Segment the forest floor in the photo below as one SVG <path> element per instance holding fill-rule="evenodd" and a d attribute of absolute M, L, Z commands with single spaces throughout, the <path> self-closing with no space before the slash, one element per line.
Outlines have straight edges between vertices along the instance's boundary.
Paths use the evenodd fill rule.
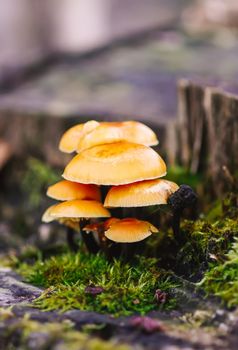
<path fill-rule="evenodd" d="M 237 331 L 238 315 L 235 307 L 237 302 L 233 297 L 231 308 L 221 302 L 220 283 L 215 284 L 219 298 L 206 298 L 204 294 L 197 290 L 196 283 L 180 272 L 176 274 L 180 282 L 180 287 L 172 288 L 171 295 L 175 292 L 179 306 L 171 310 L 161 310 L 151 311 L 135 320 L 135 315 L 115 317 L 110 313 L 76 310 L 69 310 L 64 313 L 59 310 L 36 307 L 35 300 L 47 289 L 46 301 L 51 298 L 50 285 L 33 283 L 32 275 L 26 275 L 16 262 L 20 254 L 19 247 L 28 246 L 38 246 L 33 257 L 40 265 L 43 259 L 39 252 L 45 249 L 47 253 L 43 258 L 44 264 L 55 252 L 65 254 L 63 246 L 65 236 L 64 229 L 54 226 L 50 228 L 40 223 L 40 217 L 48 202 L 44 199 L 46 186 L 58 177 L 50 169 L 34 158 L 38 153 L 26 155 L 29 160 L 21 169 L 20 160 L 12 159 L 1 174 L 2 187 L 0 232 L 1 236 L 0 246 L 2 266 L 0 272 L 0 349 L 8 349 L 9 343 L 16 348 L 41 349 L 122 349 L 159 349 L 163 350 L 190 349 L 237 349 Z M 87 119 L 94 115 L 142 119 L 153 125 L 162 124 L 174 118 L 176 114 L 176 82 L 179 78 L 196 76 L 226 81 L 236 80 L 238 46 L 234 36 L 222 33 L 208 37 L 198 36 L 193 38 L 182 31 L 167 30 L 154 33 L 150 38 L 127 45 L 120 45 L 83 57 L 65 57 L 43 68 L 39 74 L 31 76 L 16 88 L 0 94 L 0 110 L 3 115 L 13 114 L 46 115 L 62 117 L 84 115 Z M 210 227 L 200 223 L 187 229 L 186 248 L 177 251 L 180 262 L 188 271 L 196 259 L 196 268 L 201 267 L 203 274 L 210 263 L 220 263 L 227 253 L 233 254 L 231 244 L 237 232 L 236 222 L 228 230 L 223 216 L 216 230 L 221 236 L 213 240 L 212 236 L 217 218 L 215 213 Z M 206 250 L 199 246 L 201 233 L 206 237 Z M 184 253 L 191 258 L 184 266 Z M 235 268 L 231 271 L 235 280 L 237 267 L 235 260 Z M 202 179 L 195 179 L 195 189 Z M 45 131 L 39 129 L 39 140 Z M 26 259 L 30 270 L 32 264 Z M 204 219 L 202 211 L 199 219 Z M 189 245 L 189 237 L 194 244 Z M 208 281 L 215 277 L 211 274 Z M 217 254 L 221 248 L 223 254 Z M 39 274 L 45 272 L 39 268 Z M 187 181 L 183 176 L 180 181 Z"/>

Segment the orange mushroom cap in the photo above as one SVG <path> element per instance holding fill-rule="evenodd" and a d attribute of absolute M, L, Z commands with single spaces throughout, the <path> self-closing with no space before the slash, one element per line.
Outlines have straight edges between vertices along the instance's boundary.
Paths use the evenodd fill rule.
<path fill-rule="evenodd" d="M 100 190 L 98 186 L 94 185 L 86 184 L 82 184 L 66 180 L 62 180 L 53 185 L 48 188 L 47 193 L 48 196 L 54 199 L 62 201 L 78 199 L 84 199 L 100 201 L 101 199 Z"/>
<path fill-rule="evenodd" d="M 124 122 L 123 123 L 123 132 L 125 136 L 125 139 L 131 142 L 136 143 L 142 144 L 148 146 L 154 146 L 158 144 L 159 142 L 156 135 L 153 130 L 146 125 L 140 122 L 136 121 L 126 121 Z"/>
<path fill-rule="evenodd" d="M 72 159 L 64 170 L 63 177 L 68 180 L 87 184 L 110 185 L 117 185 L 126 184 L 143 180 L 157 178 L 166 175 L 166 165 L 162 158 L 150 147 L 138 144 L 126 142 L 118 142 L 116 143 L 99 145 L 83 151 L 77 155 Z"/>
<path fill-rule="evenodd" d="M 57 221 L 60 223 L 77 231 L 79 230 L 79 226 L 78 224 L 80 220 L 80 218 L 56 218 L 50 214 L 52 213 L 53 207 L 57 206 L 57 204 L 54 205 L 49 207 L 44 213 L 42 217 L 42 221 L 45 223 L 49 223 L 53 221 Z"/>
<path fill-rule="evenodd" d="M 124 122 L 106 122 L 102 123 L 91 132 L 86 134 L 80 138 L 77 149 L 78 152 L 84 151 L 82 150 L 93 147 L 97 145 L 104 144 L 113 143 L 121 141 L 126 141 L 145 145 L 150 146 L 159 144 L 157 138 L 154 132 L 147 126 L 139 122 L 133 121 L 128 121 Z"/>
<path fill-rule="evenodd" d="M 90 132 L 99 125 L 99 122 L 92 120 L 85 123 L 76 125 L 67 130 L 63 135 L 60 140 L 59 147 L 60 151 L 67 153 L 71 153 L 77 150 L 77 146 L 80 139 L 82 137 L 86 134 Z"/>
<path fill-rule="evenodd" d="M 143 240 L 148 237 L 153 233 L 159 232 L 158 231 L 158 229 L 150 223 L 146 221 L 144 221 L 138 220 L 134 218 L 126 218 L 111 224 L 107 231 L 106 229 L 105 235 L 107 238 L 115 242 L 122 243 L 132 243 L 137 242 Z"/>
<path fill-rule="evenodd" d="M 179 186 L 175 183 L 167 180 L 161 179 L 155 179 L 153 180 L 147 180 L 130 184 L 117 186 L 112 187 L 108 192 L 104 202 L 105 207 L 138 207 L 154 205 L 158 205 L 167 204 L 169 196 L 173 193 L 178 190 Z"/>
<path fill-rule="evenodd" d="M 105 217 L 109 217 L 111 216 L 109 211 L 99 202 L 91 200 L 70 200 L 72 201 L 68 201 L 62 202 L 56 205 L 54 205 L 50 211 L 50 215 L 55 218 L 92 218 Z"/>
<path fill-rule="evenodd" d="M 49 223 L 55 220 L 54 217 L 51 216 L 51 210 L 54 209 L 52 208 L 58 204 L 54 204 L 56 205 L 53 205 L 46 209 L 47 210 L 43 213 L 42 220 L 45 223 Z"/>

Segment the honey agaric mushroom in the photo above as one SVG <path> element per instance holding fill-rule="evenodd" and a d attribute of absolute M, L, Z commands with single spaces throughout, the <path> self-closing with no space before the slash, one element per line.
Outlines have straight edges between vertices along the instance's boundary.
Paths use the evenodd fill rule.
<path fill-rule="evenodd" d="M 121 207 L 125 208 L 128 207 L 141 207 L 153 205 L 159 205 L 168 204 L 172 208 L 173 214 L 172 226 L 175 236 L 179 235 L 180 218 L 184 208 L 195 205 L 197 197 L 191 187 L 187 185 L 182 185 L 179 187 L 176 183 L 162 179 L 156 179 L 154 180 L 147 180 L 135 183 L 125 185 L 115 186 L 110 189 L 105 199 L 104 206 L 108 208 Z"/>
<path fill-rule="evenodd" d="M 73 229 L 77 231 L 80 231 L 79 222 L 79 220 L 72 218 L 55 218 L 55 217 L 51 215 L 51 213 L 53 209 L 57 204 L 50 206 L 44 213 L 42 217 L 42 222 L 47 223 L 49 223 L 53 221 L 58 221 L 58 222 L 63 224 L 69 228 Z"/>
<path fill-rule="evenodd" d="M 81 137 L 88 133 L 89 133 L 95 128 L 100 125 L 97 121 L 92 120 L 85 123 L 76 125 L 67 130 L 63 135 L 60 140 L 59 147 L 60 151 L 67 153 L 71 153 L 76 151 L 78 143 Z"/>
<path fill-rule="evenodd" d="M 86 184 L 82 184 L 66 180 L 62 180 L 53 185 L 48 188 L 47 192 L 47 196 L 54 199 L 58 200 L 63 201 L 78 199 L 84 199 L 100 201 L 101 200 L 101 196 L 99 187 L 95 185 Z"/>
<path fill-rule="evenodd" d="M 161 179 L 155 179 L 153 180 L 147 180 L 126 185 L 114 186 L 109 190 L 105 199 L 104 206 L 107 207 L 138 207 L 154 205 L 158 205 L 167 204 L 169 196 L 173 193 L 178 190 L 179 186 L 175 183 L 167 180 Z"/>
<path fill-rule="evenodd" d="M 100 218 L 111 217 L 110 212 L 99 202 L 92 200 L 70 200 L 72 201 L 67 201 L 56 204 L 47 209 L 42 218 L 43 222 L 48 222 L 56 220 L 65 224 L 69 227 L 74 227 L 74 223 L 76 223 L 80 229 L 79 224 L 82 219 Z M 82 233 L 83 239 L 89 251 L 95 254 L 98 250 L 98 246 L 92 237 Z M 73 234 L 69 232 L 67 237 L 69 244 L 75 251 L 75 244 L 73 240 Z"/>
<path fill-rule="evenodd" d="M 174 218 L 172 225 L 175 234 L 179 234 L 179 220 L 183 208 L 195 202 L 196 196 L 190 187 L 183 185 L 179 187 L 174 183 L 160 178 L 166 175 L 166 165 L 162 158 L 150 146 L 157 145 L 158 141 L 154 132 L 144 124 L 135 121 L 119 122 L 105 122 L 99 123 L 93 120 L 83 124 L 79 124 L 66 131 L 60 141 L 60 150 L 69 153 L 76 151 L 80 153 L 74 157 L 66 167 L 63 174 L 64 180 L 50 187 L 47 193 L 50 197 L 64 202 L 50 207 L 43 216 L 43 221 L 50 222 L 54 219 L 72 227 L 76 225 L 81 228 L 84 218 L 110 217 L 110 212 L 99 202 L 100 198 L 99 188 L 95 185 L 116 186 L 110 189 L 105 200 L 105 207 L 139 207 L 153 205 L 169 204 L 173 210 Z M 130 251 L 121 249 L 121 245 L 112 242 L 127 243 L 139 242 L 158 230 L 149 222 L 136 219 L 118 219 L 112 218 L 101 223 L 96 223 L 88 225 L 83 229 L 82 236 L 89 250 L 97 252 L 98 246 L 92 235 L 92 232 L 97 233 L 101 244 L 109 253 L 118 251 Z M 68 241 L 74 244 L 72 237 L 68 231 Z M 91 233 L 84 235 L 85 231 Z M 127 247 L 126 243 L 123 247 Z"/>
<path fill-rule="evenodd" d="M 105 208 L 103 206 L 100 202 L 92 200 L 72 200 L 68 201 L 65 201 L 53 206 L 53 207 L 50 213 L 51 216 L 57 218 L 61 217 L 68 218 L 74 218 L 78 219 L 83 218 L 97 218 L 101 217 L 102 218 L 109 217 L 111 216 L 109 211 Z"/>
<path fill-rule="evenodd" d="M 153 233 L 155 233 L 159 232 L 157 228 L 150 223 L 146 221 L 136 220 L 138 219 L 132 218 L 126 218 L 111 224 L 107 230 L 105 232 L 105 236 L 112 241 L 120 243 L 132 243 L 141 241 L 148 237 Z"/>
<path fill-rule="evenodd" d="M 121 185 L 144 180 L 157 178 L 166 175 L 166 165 L 162 158 L 150 147 L 138 144 L 126 142 L 118 142 L 116 143 L 99 145 L 85 150 L 80 153 L 73 158 L 66 167 L 62 177 L 68 180 L 87 184 L 110 185 Z"/>
<path fill-rule="evenodd" d="M 158 144 L 157 138 L 154 132 L 147 126 L 139 122 L 133 121 L 128 121 L 124 122 L 103 122 L 91 132 L 86 134 L 80 138 L 77 149 L 77 152 L 80 152 L 86 149 L 102 144 L 114 143 L 117 142 L 124 141 L 141 144 L 148 146 L 153 146 Z"/>

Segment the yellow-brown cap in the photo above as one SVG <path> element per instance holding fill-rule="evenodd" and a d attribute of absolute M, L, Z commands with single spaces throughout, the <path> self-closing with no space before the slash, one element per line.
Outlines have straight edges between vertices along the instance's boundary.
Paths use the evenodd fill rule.
<path fill-rule="evenodd" d="M 67 130 L 63 135 L 60 140 L 59 147 L 60 151 L 67 153 L 71 153 L 77 150 L 77 146 L 81 137 L 90 132 L 99 125 L 99 122 L 92 120 L 85 123 L 76 125 Z"/>
<path fill-rule="evenodd" d="M 148 237 L 153 233 L 157 233 L 158 229 L 150 223 L 146 221 L 136 220 L 138 219 L 132 218 L 126 218 L 111 224 L 108 230 L 106 230 L 105 235 L 107 238 L 115 242 L 122 243 L 132 243 L 137 242 L 143 240 Z"/>
<path fill-rule="evenodd" d="M 109 211 L 99 202 L 91 200 L 70 200 L 72 201 L 68 201 L 62 202 L 56 205 L 54 205 L 50 211 L 50 216 L 57 218 L 90 218 L 109 217 L 111 216 Z"/>
<path fill-rule="evenodd" d="M 53 207 L 57 206 L 57 204 L 54 205 L 49 207 L 44 213 L 42 217 L 42 221 L 45 223 L 49 223 L 53 221 L 57 221 L 60 223 L 77 231 L 80 229 L 78 224 L 80 220 L 80 218 L 57 218 L 51 215 L 51 213 L 53 209 Z"/>
<path fill-rule="evenodd" d="M 117 186 L 112 187 L 108 192 L 104 202 L 105 207 L 138 207 L 154 205 L 158 205 L 167 204 L 169 196 L 173 193 L 178 190 L 179 186 L 175 183 L 167 180 L 161 179 L 155 179 L 153 180 L 147 180 L 130 184 Z"/>
<path fill-rule="evenodd" d="M 124 122 L 106 122 L 100 123 L 100 125 L 91 132 L 86 134 L 80 138 L 77 149 L 78 153 L 85 149 L 93 147 L 97 145 L 104 144 L 112 143 L 122 141 L 126 141 L 134 143 L 143 144 L 148 146 L 157 145 L 158 141 L 156 136 L 154 132 L 147 126 L 139 122 L 133 121 L 128 121 Z"/>
<path fill-rule="evenodd" d="M 62 180 L 53 185 L 49 187 L 47 191 L 47 195 L 52 198 L 57 200 L 64 201 L 78 199 L 84 199 L 100 201 L 101 199 L 100 190 L 98 186 L 94 185 L 86 184 L 82 184 L 66 180 Z"/>
<path fill-rule="evenodd" d="M 136 121 L 127 121 L 123 122 L 123 132 L 125 136 L 125 139 L 131 142 L 137 143 L 149 146 L 154 146 L 158 144 L 159 142 L 156 135 L 153 130 L 146 125 L 140 122 Z"/>
<path fill-rule="evenodd" d="M 54 205 L 53 205 L 46 209 L 47 210 L 43 213 L 42 220 L 45 223 L 49 223 L 55 220 L 55 218 L 51 216 L 51 211 L 55 205 L 58 205 L 56 204 Z"/>
<path fill-rule="evenodd" d="M 120 142 L 116 143 L 99 145 L 83 151 L 74 157 L 67 166 L 63 174 L 63 177 L 68 180 L 87 184 L 108 185 L 117 185 L 126 184 L 139 181 L 161 177 L 166 175 L 166 167 L 165 163 L 158 153 L 148 146 L 126 142 Z"/>

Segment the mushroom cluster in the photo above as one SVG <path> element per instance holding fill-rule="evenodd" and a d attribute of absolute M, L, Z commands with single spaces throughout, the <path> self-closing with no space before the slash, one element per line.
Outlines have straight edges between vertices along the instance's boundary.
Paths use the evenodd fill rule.
<path fill-rule="evenodd" d="M 112 218 L 108 208 L 130 208 L 158 205 L 166 205 L 170 201 L 172 209 L 180 193 L 179 186 L 175 183 L 161 178 L 166 175 L 166 164 L 159 154 L 150 147 L 159 144 L 156 135 L 148 126 L 136 121 L 114 122 L 103 122 L 89 121 L 83 124 L 76 125 L 65 132 L 60 140 L 59 149 L 67 153 L 78 152 L 68 164 L 63 173 L 63 180 L 50 187 L 47 192 L 48 196 L 62 202 L 54 205 L 47 209 L 42 218 L 43 222 L 50 222 L 56 220 L 64 224 L 69 228 L 67 236 L 70 247 L 74 250 L 78 248 L 74 241 L 74 232 L 81 231 L 82 238 L 90 252 L 95 253 L 101 248 L 106 254 L 114 243 L 132 243 L 142 241 L 153 233 L 157 233 L 158 229 L 149 222 L 130 217 Z M 174 212 L 178 216 L 183 203 L 179 206 L 175 206 Z M 104 221 L 98 222 L 99 218 L 108 218 Z M 171 202 L 172 195 L 175 199 Z"/>

